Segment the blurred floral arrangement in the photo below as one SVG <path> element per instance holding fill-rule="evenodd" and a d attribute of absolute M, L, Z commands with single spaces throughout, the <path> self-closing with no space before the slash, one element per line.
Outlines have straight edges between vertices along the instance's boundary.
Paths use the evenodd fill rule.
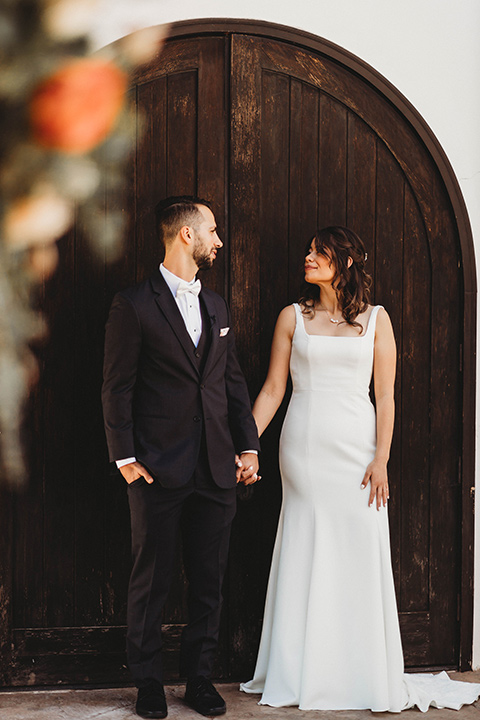
<path fill-rule="evenodd" d="M 0 480 L 19 487 L 26 478 L 21 439 L 22 413 L 29 393 L 39 374 L 30 344 L 44 333 L 42 319 L 34 308 L 36 288 L 55 271 L 58 260 L 57 242 L 78 218 L 87 232 L 92 246 L 100 256 L 115 259 L 122 248 L 122 232 L 126 218 L 120 213 L 111 213 L 106 225 L 103 190 L 107 180 L 110 192 L 122 194 L 124 172 L 134 136 L 135 119 L 125 100 L 130 73 L 135 66 L 147 62 L 159 51 L 166 29 L 157 27 L 138 31 L 100 52 L 90 55 L 89 32 L 95 20 L 96 0 L 3 0 L 0 9 Z"/>

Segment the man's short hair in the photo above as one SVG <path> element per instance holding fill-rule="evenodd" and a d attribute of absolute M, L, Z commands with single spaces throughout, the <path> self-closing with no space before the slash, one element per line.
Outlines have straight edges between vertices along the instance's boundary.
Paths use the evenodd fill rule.
<path fill-rule="evenodd" d="M 156 224 L 159 240 L 166 246 L 174 239 L 183 226 L 189 225 L 195 228 L 203 219 L 198 207 L 200 204 L 211 209 L 211 203 L 207 200 L 194 196 L 173 196 L 160 201 L 155 208 Z"/>

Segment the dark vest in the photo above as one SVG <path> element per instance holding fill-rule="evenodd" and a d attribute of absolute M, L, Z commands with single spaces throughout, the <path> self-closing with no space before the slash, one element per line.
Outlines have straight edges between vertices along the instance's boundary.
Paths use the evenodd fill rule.
<path fill-rule="evenodd" d="M 210 330 L 211 326 L 211 321 L 205 306 L 200 298 L 200 307 L 202 319 L 202 331 L 198 345 L 195 349 L 193 342 L 193 351 L 196 363 L 198 366 L 201 374 L 203 371 L 211 344 L 211 334 Z"/>

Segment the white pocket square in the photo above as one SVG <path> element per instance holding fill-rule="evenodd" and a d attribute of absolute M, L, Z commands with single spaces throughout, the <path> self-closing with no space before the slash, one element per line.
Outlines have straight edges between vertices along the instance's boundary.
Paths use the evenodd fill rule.
<path fill-rule="evenodd" d="M 226 336 L 228 333 L 230 329 L 230 327 L 224 327 L 226 328 L 221 328 L 219 332 L 219 336 L 222 337 Z"/>

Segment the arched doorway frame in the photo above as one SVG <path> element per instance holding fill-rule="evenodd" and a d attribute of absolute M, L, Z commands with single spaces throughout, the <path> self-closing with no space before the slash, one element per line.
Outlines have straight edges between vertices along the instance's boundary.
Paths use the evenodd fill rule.
<path fill-rule="evenodd" d="M 475 478 L 475 418 L 477 281 L 473 239 L 469 218 L 463 196 L 453 169 L 440 143 L 422 116 L 400 91 L 379 72 L 363 60 L 341 47 L 325 39 L 302 30 L 264 21 L 223 18 L 209 19 L 195 19 L 173 23 L 168 36 L 172 38 L 218 34 L 241 33 L 284 41 L 305 49 L 312 50 L 337 62 L 369 83 L 398 111 L 414 130 L 428 151 L 441 176 L 454 213 L 459 239 L 462 262 L 463 296 L 461 339 L 459 354 L 462 377 L 462 451 L 460 472 L 462 489 L 461 546 L 462 556 L 461 573 L 460 624 L 460 670 L 468 670 L 471 666 L 473 635 L 473 568 L 474 518 L 473 505 Z"/>

